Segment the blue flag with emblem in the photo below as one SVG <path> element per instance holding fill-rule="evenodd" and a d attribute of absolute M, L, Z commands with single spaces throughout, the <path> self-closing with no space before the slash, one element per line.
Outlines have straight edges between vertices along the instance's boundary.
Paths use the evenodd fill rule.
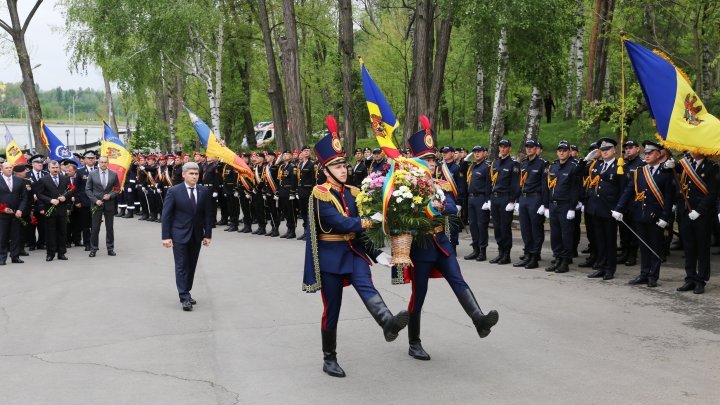
<path fill-rule="evenodd" d="M 41 122 L 41 137 L 48 151 L 49 158 L 53 160 L 60 161 L 67 159 L 70 159 L 74 161 L 80 166 L 80 163 L 66 146 L 47 126 L 42 120 Z"/>

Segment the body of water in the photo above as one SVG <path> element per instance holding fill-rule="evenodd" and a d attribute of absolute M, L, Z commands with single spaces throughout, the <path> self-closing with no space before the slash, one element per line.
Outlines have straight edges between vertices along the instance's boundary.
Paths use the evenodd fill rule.
<path fill-rule="evenodd" d="M 48 128 L 63 142 L 68 146 L 70 150 L 75 150 L 74 145 L 82 145 L 88 143 L 96 142 L 102 138 L 103 128 L 101 125 L 89 125 L 79 124 L 75 126 L 63 124 L 59 125 L 47 124 Z M 27 124 L 13 123 L 7 123 L 8 129 L 19 146 L 23 149 L 27 149 L 35 146 L 28 129 Z M 3 135 L 6 129 L 0 125 Z M 3 136 L 0 144 L 5 145 Z M 84 132 L 87 130 L 87 138 Z M 67 135 L 67 131 L 69 131 L 69 138 Z"/>

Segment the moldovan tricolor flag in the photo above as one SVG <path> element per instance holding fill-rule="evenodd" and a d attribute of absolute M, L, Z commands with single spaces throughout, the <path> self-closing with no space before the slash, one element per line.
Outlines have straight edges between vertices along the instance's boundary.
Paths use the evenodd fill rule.
<path fill-rule="evenodd" d="M 706 155 L 720 155 L 720 120 L 709 113 L 692 88 L 689 80 L 685 74 L 673 64 L 667 56 L 658 51 L 652 51 L 628 40 L 623 41 L 636 75 L 641 87 L 657 132 L 657 136 L 664 146 L 675 150 L 696 152 Z"/>
<path fill-rule="evenodd" d="M 363 61 L 361 59 L 361 70 L 363 86 L 367 105 L 371 122 L 371 126 L 379 144 L 386 156 L 393 159 L 402 155 L 395 145 L 392 139 L 393 132 L 399 127 L 399 123 L 395 117 L 383 93 L 375 83 L 366 68 Z"/>
<path fill-rule="evenodd" d="M 101 145 L 101 156 L 107 156 L 108 160 L 108 167 L 117 173 L 120 184 L 122 189 L 126 176 L 127 172 L 132 162 L 132 155 L 126 148 L 124 143 L 106 122 L 103 119 L 104 130 Z"/>
<path fill-rule="evenodd" d="M 202 144 L 206 149 L 206 154 L 212 157 L 216 157 L 235 168 L 238 173 L 254 182 L 255 179 L 252 171 L 242 158 L 241 158 L 226 146 L 220 143 L 211 129 L 196 115 L 193 112 L 186 108 L 198 136 Z"/>
<path fill-rule="evenodd" d="M 14 139 L 10 132 L 6 126 L 5 140 L 6 150 L 6 160 L 14 166 L 18 164 L 28 164 L 20 148 Z"/>

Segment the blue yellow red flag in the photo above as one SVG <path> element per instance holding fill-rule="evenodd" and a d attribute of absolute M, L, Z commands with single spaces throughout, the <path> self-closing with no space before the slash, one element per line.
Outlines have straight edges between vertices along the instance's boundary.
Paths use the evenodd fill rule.
<path fill-rule="evenodd" d="M 720 120 L 709 113 L 693 89 L 687 75 L 673 64 L 669 57 L 659 51 L 653 51 L 628 40 L 623 40 L 636 76 L 641 87 L 657 132 L 657 136 L 664 146 L 676 150 L 685 150 L 711 156 L 720 154 Z"/>
<path fill-rule="evenodd" d="M 41 138 L 49 152 L 48 153 L 51 160 L 61 161 L 66 159 L 70 159 L 80 165 L 80 163 L 66 146 L 50 129 L 41 119 L 40 125 L 41 129 Z"/>
<path fill-rule="evenodd" d="M 14 166 L 18 164 L 28 164 L 20 148 L 14 139 L 10 132 L 6 126 L 5 140 L 6 150 L 6 160 Z"/>
<path fill-rule="evenodd" d="M 230 149 L 219 141 L 211 129 L 193 112 L 186 108 L 192 122 L 195 130 L 201 143 L 206 150 L 207 155 L 213 157 L 217 157 L 227 164 L 231 165 L 239 174 L 247 178 L 253 183 L 255 180 L 253 173 L 245 161 Z"/>
<path fill-rule="evenodd" d="M 367 105 L 373 131 L 381 148 L 387 157 L 394 159 L 402 155 L 394 143 L 392 139 L 393 132 L 399 127 L 399 123 L 395 117 L 385 97 L 368 72 L 362 60 L 360 60 L 363 86 Z"/>
<path fill-rule="evenodd" d="M 127 149 L 124 143 L 108 124 L 103 120 L 104 129 L 101 145 L 101 156 L 106 156 L 108 159 L 108 167 L 116 173 L 121 186 L 122 187 L 126 178 L 127 172 L 132 162 L 132 155 Z"/>

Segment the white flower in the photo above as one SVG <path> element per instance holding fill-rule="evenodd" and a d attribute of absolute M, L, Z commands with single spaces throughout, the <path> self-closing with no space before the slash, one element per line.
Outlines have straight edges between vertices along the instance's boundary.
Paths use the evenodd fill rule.
<path fill-rule="evenodd" d="M 396 197 L 401 195 L 403 193 L 399 190 L 395 190 L 394 192 L 393 190 L 392 196 Z"/>
<path fill-rule="evenodd" d="M 415 208 L 415 204 L 413 204 L 415 203 L 411 204 L 411 208 Z"/>
<path fill-rule="evenodd" d="M 413 194 L 409 192 L 407 192 L 403 194 L 402 197 L 409 199 L 411 199 L 413 196 Z"/>
<path fill-rule="evenodd" d="M 400 191 L 404 193 L 408 191 L 408 187 L 406 186 L 401 186 L 399 189 Z"/>
<path fill-rule="evenodd" d="M 398 197 L 396 200 L 397 203 L 401 203 L 403 200 L 403 198 L 402 197 Z"/>

